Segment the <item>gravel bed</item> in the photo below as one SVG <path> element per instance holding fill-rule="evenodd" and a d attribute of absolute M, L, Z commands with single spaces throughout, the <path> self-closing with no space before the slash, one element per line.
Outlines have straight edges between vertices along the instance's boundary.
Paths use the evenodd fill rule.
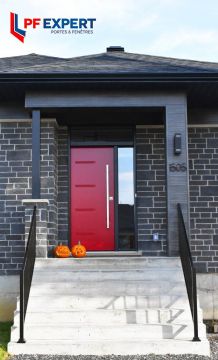
<path fill-rule="evenodd" d="M 196 355 L 185 354 L 181 355 L 156 355 L 152 354 L 143 356 L 86 356 L 75 356 L 41 355 L 19 355 L 10 357 L 10 360 L 218 360 L 218 335 L 209 335 L 208 338 L 210 342 L 211 350 L 211 357 L 202 356 Z"/>

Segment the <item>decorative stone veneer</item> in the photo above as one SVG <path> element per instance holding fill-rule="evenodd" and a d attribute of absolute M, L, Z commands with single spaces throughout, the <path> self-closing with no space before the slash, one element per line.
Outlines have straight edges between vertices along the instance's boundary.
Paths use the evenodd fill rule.
<path fill-rule="evenodd" d="M 25 247 L 25 207 L 22 203 L 22 199 L 31 199 L 31 172 L 32 168 L 31 155 L 32 140 L 31 129 L 31 122 L 10 122 L 10 123 L 0 123 L 0 225 L 0 275 L 10 275 L 17 274 L 22 264 Z M 48 222 L 47 223 L 47 239 L 49 252 L 57 242 L 58 234 L 57 226 L 58 220 L 58 145 L 58 141 L 61 141 L 62 131 L 58 129 L 55 121 L 45 121 L 43 120 L 41 124 L 41 198 L 49 200 L 49 205 L 47 209 Z"/>
<path fill-rule="evenodd" d="M 202 272 L 218 272 L 218 128 L 215 127 L 189 128 L 189 155 L 190 177 L 190 216 L 191 222 L 190 226 L 191 238 L 191 247 L 196 265 L 197 271 Z"/>
<path fill-rule="evenodd" d="M 141 251 L 142 250 L 145 255 L 153 255 L 157 256 L 166 255 L 167 247 L 166 211 L 165 172 L 165 141 L 164 128 L 137 127 L 136 132 L 136 161 L 137 173 L 136 177 L 137 203 L 137 210 L 138 246 Z M 153 233 L 159 233 L 159 241 L 153 241 Z"/>

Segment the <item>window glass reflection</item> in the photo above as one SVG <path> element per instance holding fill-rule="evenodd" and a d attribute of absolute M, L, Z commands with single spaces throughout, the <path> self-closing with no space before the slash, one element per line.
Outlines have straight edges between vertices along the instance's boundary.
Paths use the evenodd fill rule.
<path fill-rule="evenodd" d="M 119 241 L 119 245 L 120 249 L 126 249 L 126 250 L 134 248 L 134 185 L 133 160 L 133 148 L 119 148 L 118 151 L 118 223 Z"/>

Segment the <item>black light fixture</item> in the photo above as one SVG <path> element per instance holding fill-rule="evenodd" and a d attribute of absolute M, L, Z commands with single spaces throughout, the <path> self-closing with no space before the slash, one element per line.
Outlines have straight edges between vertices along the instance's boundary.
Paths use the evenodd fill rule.
<path fill-rule="evenodd" d="M 181 153 L 181 135 L 180 133 L 176 133 L 174 136 L 174 154 L 176 155 L 180 155 Z"/>

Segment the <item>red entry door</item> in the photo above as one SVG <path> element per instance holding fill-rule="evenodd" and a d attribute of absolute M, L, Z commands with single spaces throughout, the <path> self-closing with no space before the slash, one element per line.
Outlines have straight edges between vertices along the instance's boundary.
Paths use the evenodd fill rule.
<path fill-rule="evenodd" d="M 78 244 L 78 241 L 85 245 L 86 249 L 90 251 L 105 250 L 115 250 L 114 237 L 114 163 L 113 148 L 107 148 L 72 148 L 71 151 L 71 245 Z"/>

